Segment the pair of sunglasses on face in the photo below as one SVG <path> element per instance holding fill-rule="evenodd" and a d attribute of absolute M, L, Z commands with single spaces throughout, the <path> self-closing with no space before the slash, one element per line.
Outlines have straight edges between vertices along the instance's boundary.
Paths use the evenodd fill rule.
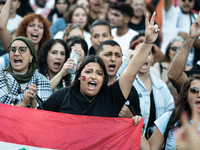
<path fill-rule="evenodd" d="M 27 47 L 26 47 L 20 46 L 22 47 L 18 47 L 18 50 L 20 54 L 24 54 L 27 50 Z M 17 51 L 17 47 L 9 47 L 8 50 L 9 48 L 9 53 L 12 54 L 13 54 Z"/>
<path fill-rule="evenodd" d="M 176 51 L 180 49 L 182 47 L 171 46 L 173 47 L 170 47 L 172 51 Z"/>
<path fill-rule="evenodd" d="M 194 0 L 189 0 L 187 1 L 192 2 Z M 186 2 L 186 0 L 182 0 L 182 2 Z"/>
<path fill-rule="evenodd" d="M 191 87 L 189 90 L 190 93 L 194 94 L 198 94 L 199 92 L 199 88 L 195 87 Z"/>

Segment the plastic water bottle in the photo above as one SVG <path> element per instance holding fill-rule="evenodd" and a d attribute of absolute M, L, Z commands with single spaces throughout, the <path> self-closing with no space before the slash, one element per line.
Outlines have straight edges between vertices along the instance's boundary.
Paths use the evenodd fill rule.
<path fill-rule="evenodd" d="M 76 52 L 73 48 L 70 55 L 70 58 L 74 60 L 74 62 L 76 65 L 74 69 L 73 70 L 71 69 L 66 70 L 69 72 L 67 73 L 75 73 L 76 70 L 79 57 L 79 54 L 77 53 Z"/>

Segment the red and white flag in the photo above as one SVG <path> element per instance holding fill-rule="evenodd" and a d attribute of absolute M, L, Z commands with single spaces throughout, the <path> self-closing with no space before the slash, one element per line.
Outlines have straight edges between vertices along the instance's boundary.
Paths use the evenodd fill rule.
<path fill-rule="evenodd" d="M 139 125 L 135 126 L 133 119 L 123 118 L 96 117 L 92 116 L 84 116 L 67 114 L 33 109 L 14 106 L 2 104 L 0 104 L 0 150 L 25 150 L 48 149 L 77 150 L 81 149 L 88 150 L 127 150 L 131 149 L 138 150 L 140 149 L 140 145 L 141 135 L 143 123 L 143 118 Z"/>

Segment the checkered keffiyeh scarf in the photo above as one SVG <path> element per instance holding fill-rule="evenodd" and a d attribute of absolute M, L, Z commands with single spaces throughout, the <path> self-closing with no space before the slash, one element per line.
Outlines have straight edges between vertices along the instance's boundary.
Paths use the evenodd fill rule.
<path fill-rule="evenodd" d="M 6 72 L 5 71 L 5 78 L 4 76 L 4 68 L 0 68 L 0 103 L 9 104 L 13 104 L 12 101 L 13 99 L 14 104 L 17 104 L 22 102 L 24 98 L 24 94 L 28 88 L 28 85 L 32 84 L 30 83 L 36 84 L 37 88 L 37 92 L 38 96 L 43 100 L 41 101 L 46 101 L 48 97 L 52 94 L 52 90 L 51 89 L 50 84 L 46 77 L 39 73 L 37 69 L 25 88 L 20 90 L 20 86 L 14 77 L 10 74 Z M 10 89 L 11 91 L 11 93 L 9 93 L 8 88 L 6 84 L 6 80 Z"/>
<path fill-rule="evenodd" d="M 14 98 L 13 95 L 18 95 L 19 85 L 17 82 L 10 74 L 6 73 L 5 72 L 5 76 L 4 74 L 4 70 L 2 68 L 0 71 L 0 85 L 1 89 L 0 96 L 1 100 L 0 98 L 0 103 L 9 104 L 11 104 L 11 102 Z M 7 81 L 8 84 L 11 91 L 11 92 L 10 94 L 7 86 L 6 81 Z M 6 80 L 5 80 L 4 76 L 6 77 Z"/>

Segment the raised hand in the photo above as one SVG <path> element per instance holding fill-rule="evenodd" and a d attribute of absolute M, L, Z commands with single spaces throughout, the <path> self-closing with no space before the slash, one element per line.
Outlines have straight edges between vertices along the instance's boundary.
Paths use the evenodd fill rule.
<path fill-rule="evenodd" d="M 64 64 L 60 72 L 61 72 L 62 76 L 63 77 L 68 74 L 67 70 L 70 69 L 74 70 L 72 69 L 74 69 L 76 65 L 73 59 L 72 58 L 68 58 L 68 59 Z"/>
<path fill-rule="evenodd" d="M 85 59 L 84 49 L 83 51 L 81 44 L 76 44 L 70 48 L 73 49 L 73 47 L 77 54 L 78 53 L 79 54 L 79 58 L 78 62 L 82 61 L 81 62 Z"/>
<path fill-rule="evenodd" d="M 154 23 L 156 13 L 154 12 L 149 23 L 149 14 L 146 15 L 145 24 L 145 43 L 151 43 L 153 44 L 157 38 L 158 37 L 158 33 L 160 30 L 158 29 L 158 25 L 156 24 L 155 26 Z"/>
<path fill-rule="evenodd" d="M 200 35 L 200 11 L 196 19 L 192 25 L 191 26 L 190 30 L 189 35 L 191 38 L 195 38 L 195 39 L 199 37 Z"/>
<path fill-rule="evenodd" d="M 199 140 L 197 127 L 198 121 L 198 116 L 199 116 L 198 112 L 198 108 L 195 108 L 193 111 L 192 120 L 193 118 L 193 123 L 190 127 L 189 125 L 189 121 L 187 117 L 187 113 L 183 113 L 181 117 L 181 122 L 182 120 L 183 127 L 177 131 L 176 132 L 177 141 L 180 149 L 183 150 L 200 150 Z"/>

